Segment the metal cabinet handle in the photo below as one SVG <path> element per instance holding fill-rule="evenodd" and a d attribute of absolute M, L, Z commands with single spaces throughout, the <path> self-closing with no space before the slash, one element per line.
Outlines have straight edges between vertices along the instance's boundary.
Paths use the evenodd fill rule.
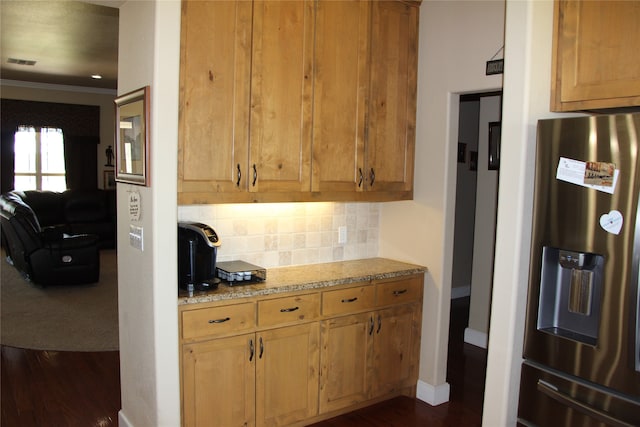
<path fill-rule="evenodd" d="M 358 169 L 359 173 L 359 176 L 358 187 L 361 187 L 363 182 L 363 177 L 364 179 L 362 168 L 360 168 Z"/>
<path fill-rule="evenodd" d="M 253 359 L 255 353 L 254 349 L 254 345 L 253 340 L 252 338 L 249 342 L 250 354 L 249 361 L 251 362 Z"/>
<path fill-rule="evenodd" d="M 372 187 L 375 181 L 375 173 L 373 168 L 371 168 L 370 175 L 370 180 L 371 182 L 370 184 Z"/>
<path fill-rule="evenodd" d="M 344 303 L 350 303 L 355 301 L 359 298 L 355 297 L 352 297 L 354 298 L 344 299 L 342 299 L 341 302 Z"/>
<path fill-rule="evenodd" d="M 297 307 L 287 308 L 280 309 L 280 312 L 291 312 L 295 311 L 299 309 L 299 307 L 295 306 Z"/>
<path fill-rule="evenodd" d="M 257 181 L 257 168 L 256 164 L 253 164 L 253 179 L 252 186 L 256 187 L 255 186 Z"/>
<path fill-rule="evenodd" d="M 402 289 L 404 290 L 397 290 L 393 291 L 393 295 L 396 296 L 402 295 L 403 294 L 407 292 L 408 290 L 406 289 Z"/>
<path fill-rule="evenodd" d="M 237 164 L 237 180 L 236 184 L 239 188 L 240 185 L 241 177 L 241 169 L 240 164 Z"/>
<path fill-rule="evenodd" d="M 259 344 L 260 345 L 260 349 L 259 358 L 262 359 L 264 351 L 264 346 L 262 337 L 260 337 Z"/>
<path fill-rule="evenodd" d="M 374 326 L 374 319 L 372 315 L 370 318 L 370 320 L 369 335 L 371 336 L 373 334 Z"/>
<path fill-rule="evenodd" d="M 227 318 L 216 319 L 212 319 L 208 320 L 208 323 L 211 324 L 215 324 L 222 323 L 226 322 L 230 320 L 230 317 L 225 317 Z"/>
<path fill-rule="evenodd" d="M 378 315 L 378 325 L 377 329 L 376 334 L 379 334 L 381 329 L 381 315 Z"/>
<path fill-rule="evenodd" d="M 585 403 L 581 402 L 570 396 L 558 390 L 556 386 L 539 379 L 537 385 L 537 389 L 551 398 L 584 414 L 603 422 L 608 425 L 615 427 L 630 427 L 633 425 L 616 418 L 607 412 L 602 410 L 591 407 Z"/>

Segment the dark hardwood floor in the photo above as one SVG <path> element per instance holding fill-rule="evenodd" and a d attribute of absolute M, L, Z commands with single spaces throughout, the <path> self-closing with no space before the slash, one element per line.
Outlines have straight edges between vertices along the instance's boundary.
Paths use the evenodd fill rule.
<path fill-rule="evenodd" d="M 1 412 L 0 425 L 4 427 L 39 427 L 43 426 L 76 427 L 96 426 L 101 427 L 117 426 L 117 413 L 120 408 L 120 385 L 118 352 L 64 352 L 28 350 L 2 346 L 1 353 Z M 486 364 L 486 351 L 463 342 L 464 329 L 467 325 L 469 298 L 463 298 L 452 301 L 449 353 L 447 376 L 451 387 L 450 402 L 434 407 L 415 399 L 401 397 L 315 424 L 314 427 L 340 427 L 377 426 L 381 427 L 446 426 L 480 426 L 481 422 Z"/>

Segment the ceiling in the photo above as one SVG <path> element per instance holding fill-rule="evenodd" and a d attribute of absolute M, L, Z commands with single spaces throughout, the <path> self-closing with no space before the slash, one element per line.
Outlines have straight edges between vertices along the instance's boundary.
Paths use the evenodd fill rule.
<path fill-rule="evenodd" d="M 112 1 L 86 2 L 61 0 L 31 1 L 1 0 L 0 5 L 0 50 L 1 56 L 0 77 L 4 80 L 8 80 L 109 89 L 117 89 L 119 4 L 123 1 Z M 94 74 L 102 74 L 102 79 L 98 80 L 90 78 Z M 23 61 L 35 61 L 34 65 L 25 65 Z"/>

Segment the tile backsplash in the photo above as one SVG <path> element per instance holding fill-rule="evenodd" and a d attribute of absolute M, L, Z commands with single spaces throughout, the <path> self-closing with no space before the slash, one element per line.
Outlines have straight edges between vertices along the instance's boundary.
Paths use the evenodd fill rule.
<path fill-rule="evenodd" d="M 178 221 L 196 221 L 210 225 L 217 233 L 221 242 L 217 255 L 218 261 L 243 260 L 266 268 L 273 267 L 319 263 L 374 257 L 378 255 L 380 209 L 378 203 L 352 203 L 323 202 L 315 203 L 231 204 L 178 206 Z M 339 227 L 346 227 L 346 240 L 343 244 L 339 242 Z"/>

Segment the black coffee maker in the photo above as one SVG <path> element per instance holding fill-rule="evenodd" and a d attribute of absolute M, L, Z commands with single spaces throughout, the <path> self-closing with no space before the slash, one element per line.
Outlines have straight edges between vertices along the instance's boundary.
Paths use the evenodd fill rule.
<path fill-rule="evenodd" d="M 187 290 L 208 290 L 217 288 L 220 281 L 216 276 L 216 265 L 217 249 L 221 244 L 217 234 L 211 227 L 205 224 L 197 222 L 178 222 L 178 284 L 180 288 Z"/>

